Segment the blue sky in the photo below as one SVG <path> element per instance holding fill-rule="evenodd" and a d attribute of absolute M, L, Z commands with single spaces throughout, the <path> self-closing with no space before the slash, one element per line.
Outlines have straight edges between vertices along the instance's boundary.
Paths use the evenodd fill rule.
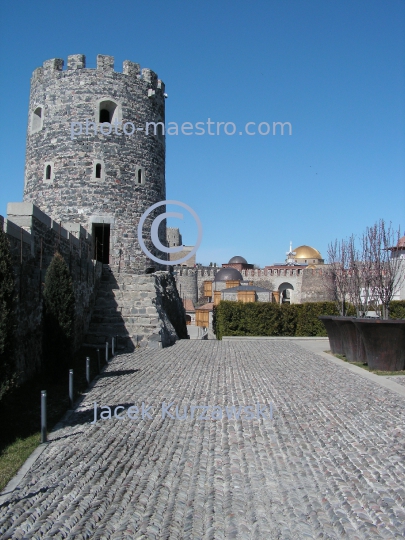
<path fill-rule="evenodd" d="M 131 60 L 154 70 L 167 86 L 166 122 L 234 122 L 238 129 L 234 136 L 167 136 L 166 186 L 168 199 L 182 200 L 197 212 L 203 224 L 204 237 L 196 258 L 200 263 L 225 262 L 235 255 L 242 255 L 251 263 L 266 265 L 283 260 L 291 239 L 295 247 L 304 244 L 315 246 L 325 256 L 329 241 L 360 232 L 382 217 L 405 230 L 405 3 L 401 0 L 332 0 L 182 1 L 174 0 L 134 1 L 50 1 L 23 2 L 3 3 L 0 38 L 1 100 L 6 121 L 0 133 L 1 167 L 0 192 L 0 214 L 5 215 L 7 202 L 22 201 L 27 110 L 31 72 L 47 59 L 81 53 L 86 55 L 87 67 L 95 67 L 97 53 L 115 56 L 115 70 L 122 71 L 122 60 Z M 239 136 L 246 122 L 291 122 L 293 135 Z M 188 219 L 170 225 L 179 225 L 186 245 L 196 242 L 195 226 Z"/>

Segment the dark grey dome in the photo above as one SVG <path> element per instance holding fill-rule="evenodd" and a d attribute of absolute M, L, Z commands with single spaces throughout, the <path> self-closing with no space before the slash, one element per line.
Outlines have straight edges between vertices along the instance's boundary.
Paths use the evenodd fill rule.
<path fill-rule="evenodd" d="M 240 272 L 234 268 L 222 268 L 216 275 L 214 281 L 232 281 L 237 280 L 242 282 L 243 278 Z"/>
<path fill-rule="evenodd" d="M 240 256 L 235 256 L 230 259 L 228 264 L 237 263 L 248 264 L 246 259 L 244 257 Z"/>

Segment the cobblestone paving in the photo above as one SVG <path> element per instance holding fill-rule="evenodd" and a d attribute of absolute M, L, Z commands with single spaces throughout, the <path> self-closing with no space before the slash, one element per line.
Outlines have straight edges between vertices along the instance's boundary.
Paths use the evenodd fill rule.
<path fill-rule="evenodd" d="M 1 538 L 190 539 L 346 539 L 404 538 L 405 532 L 405 399 L 394 393 L 290 342 L 247 342 L 183 341 L 168 349 L 143 351 L 117 357 L 81 404 L 52 436 L 53 440 L 39 457 L 10 498 L 0 509 L 0 534 Z M 250 420 L 243 414 L 240 420 L 193 420 L 161 419 L 160 409 L 162 401 L 178 403 L 180 416 L 185 405 L 232 405 L 275 404 L 273 420 Z M 123 419 L 99 420 L 92 425 L 94 400 L 101 406 L 129 406 L 143 402 L 157 406 L 151 419 L 137 420 Z"/>
<path fill-rule="evenodd" d="M 405 376 L 403 375 L 399 375 L 401 376 L 389 376 L 387 377 L 388 379 L 393 381 L 404 386 L 405 386 Z"/>

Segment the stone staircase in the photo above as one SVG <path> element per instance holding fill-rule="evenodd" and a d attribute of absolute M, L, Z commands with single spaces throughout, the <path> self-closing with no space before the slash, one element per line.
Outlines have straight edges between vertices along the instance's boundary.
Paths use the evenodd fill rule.
<path fill-rule="evenodd" d="M 157 347 L 162 347 L 172 344 L 179 337 L 164 308 L 170 307 L 171 319 L 175 318 L 174 325 L 181 331 L 183 317 L 185 326 L 185 313 L 175 285 L 174 279 L 168 272 L 158 272 L 147 275 L 120 274 L 108 265 L 103 265 L 102 275 L 89 328 L 85 339 L 86 345 L 103 348 L 107 340 L 111 348 L 112 338 L 118 336 L 117 348 L 131 350 L 138 346 L 142 347 L 147 345 Z"/>

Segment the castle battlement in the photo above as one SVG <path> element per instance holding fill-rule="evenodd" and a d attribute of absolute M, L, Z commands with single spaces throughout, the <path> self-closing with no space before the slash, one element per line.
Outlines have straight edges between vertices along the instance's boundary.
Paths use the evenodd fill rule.
<path fill-rule="evenodd" d="M 93 236 L 92 256 L 100 261 L 120 267 L 121 271 L 139 274 L 156 265 L 142 250 L 137 239 L 137 225 L 143 213 L 153 204 L 165 200 L 165 135 L 162 127 L 165 121 L 165 108 L 164 85 L 155 72 L 125 59 L 122 73 L 114 72 L 114 56 L 97 55 L 97 68 L 86 68 L 86 57 L 81 54 L 68 56 L 66 70 L 63 59 L 55 58 L 47 60 L 34 71 L 31 85 L 26 150 L 24 201 L 37 207 L 55 222 L 51 225 L 57 232 L 61 223 L 81 226 Z M 149 237 L 152 221 L 166 210 L 162 205 L 149 214 L 144 226 L 145 243 L 150 253 L 161 256 Z M 165 223 L 159 229 L 161 244 L 166 242 Z M 122 126 L 118 134 L 112 129 L 113 124 Z M 155 126 L 148 133 L 144 132 L 146 124 Z"/>
<path fill-rule="evenodd" d="M 176 267 L 174 271 L 177 276 L 195 276 L 197 275 L 197 271 L 195 268 L 177 267 L 179 268 Z"/>
<path fill-rule="evenodd" d="M 74 72 L 80 70 L 92 71 L 97 73 L 121 75 L 137 79 L 145 83 L 149 89 L 156 91 L 163 95 L 165 90 L 165 86 L 154 71 L 148 68 L 141 69 L 139 64 L 126 60 L 123 63 L 123 68 L 121 73 L 114 70 L 114 57 L 106 55 L 97 55 L 97 68 L 86 68 L 86 56 L 82 54 L 68 55 L 67 70 L 63 69 L 65 64 L 63 59 L 57 58 L 46 60 L 41 67 L 36 68 L 33 73 L 32 80 L 32 84 L 44 82 L 44 79 L 57 77 L 68 76 Z"/>
<path fill-rule="evenodd" d="M 8 203 L 7 208 L 7 220 L 0 216 L 0 226 L 8 236 L 16 239 L 30 246 L 31 252 L 33 256 L 41 241 L 45 242 L 52 238 L 54 246 L 62 241 L 65 246 L 69 245 L 70 250 L 74 249 L 83 251 L 86 245 L 87 252 L 91 248 L 92 244 L 92 236 L 80 224 L 74 223 L 64 223 L 53 220 L 36 206 L 30 203 L 23 202 L 21 203 Z"/>

